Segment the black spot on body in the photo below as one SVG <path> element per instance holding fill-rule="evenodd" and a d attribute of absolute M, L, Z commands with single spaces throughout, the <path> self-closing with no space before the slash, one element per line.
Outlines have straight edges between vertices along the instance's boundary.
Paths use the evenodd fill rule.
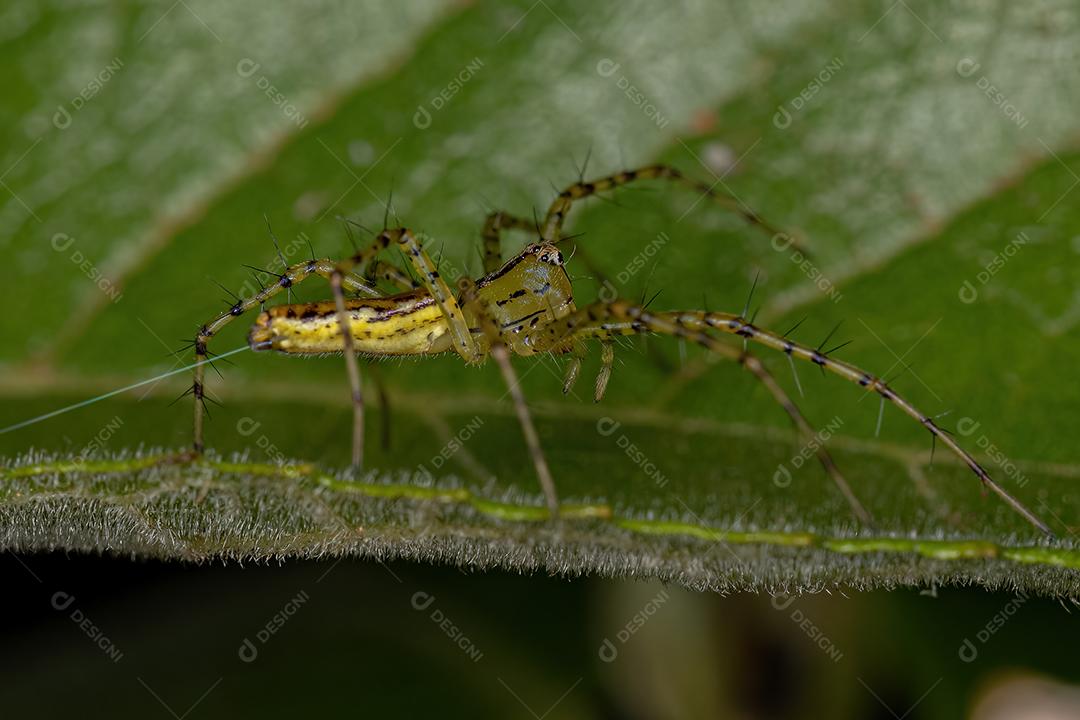
<path fill-rule="evenodd" d="M 501 300 L 496 300 L 496 305 L 501 307 L 508 303 L 512 300 L 522 296 L 526 294 L 526 290 L 520 289 L 513 292 L 505 298 Z"/>

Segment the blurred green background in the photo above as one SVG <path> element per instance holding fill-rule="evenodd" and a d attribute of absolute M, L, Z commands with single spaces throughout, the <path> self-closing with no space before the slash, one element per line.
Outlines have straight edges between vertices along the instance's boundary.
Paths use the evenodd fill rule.
<path fill-rule="evenodd" d="M 902 377 L 897 386 L 952 430 L 971 417 L 1011 490 L 1042 511 L 1069 547 L 1080 519 L 1076 324 L 1080 319 L 1080 213 L 1077 209 L 1080 11 L 1074 3 L 914 2 L 368 2 L 12 2 L 0 6 L 0 255 L 6 263 L 0 418 L 3 426 L 180 365 L 169 353 L 223 305 L 212 279 L 238 291 L 252 286 L 243 264 L 276 267 L 262 215 L 268 216 L 291 259 L 346 251 L 338 213 L 378 228 L 389 196 L 402 221 L 431 235 L 453 272 L 479 272 L 479 228 L 488 209 L 540 213 L 590 155 L 590 175 L 662 160 L 725 190 L 807 241 L 810 265 L 691 193 L 650 184 L 576 210 L 578 302 L 596 296 L 599 269 L 629 298 L 660 288 L 657 307 L 739 310 L 758 273 L 759 323 L 785 330 L 806 315 L 799 337 L 814 344 L 843 318 L 844 358 Z M 1048 697 L 1077 715 L 1076 691 L 1046 684 L 1080 680 L 1071 652 L 1079 635 L 1072 603 L 959 588 L 796 598 L 709 595 L 634 581 L 552 579 L 348 560 L 250 568 L 177 566 L 104 557 L 8 556 L 4 688 L 12 713 L 206 716 L 334 712 L 545 717 L 955 717 L 987 704 Z M 708 364 L 693 350 L 654 340 L 621 352 L 605 410 L 560 395 L 559 369 L 544 359 L 524 379 L 564 493 L 676 518 L 683 513 L 624 456 L 580 427 L 609 411 L 676 485 L 689 510 L 718 525 L 851 532 L 846 506 L 817 469 L 808 466 L 790 491 L 768 482 L 794 443 L 762 434 L 787 428 L 785 416 L 736 368 Z M 894 412 L 875 441 L 876 405 L 841 383 L 799 368 L 808 395 L 799 402 L 816 427 L 840 418 L 837 458 L 886 531 L 1031 540 L 1032 533 L 946 459 L 929 473 L 926 433 Z M 240 356 L 211 387 L 226 403 L 208 429 L 213 448 L 268 455 L 234 430 L 242 417 L 257 418 L 273 451 L 341 467 L 349 455 L 342 361 Z M 491 419 L 470 448 L 503 489 L 536 490 L 514 437 L 495 369 L 469 370 L 451 358 L 381 367 L 396 408 L 392 449 L 371 447 L 373 468 L 410 469 L 443 446 L 435 426 L 456 427 L 476 415 Z M 32 449 L 76 454 L 119 417 L 102 450 L 188 444 L 190 420 L 181 378 L 0 438 L 7 459 Z M 308 596 L 248 664 L 237 652 L 301 592 Z M 78 609 L 124 656 L 114 663 L 70 616 Z M 474 664 L 432 616 L 437 609 L 481 654 Z M 652 603 L 656 610 L 624 644 L 617 635 Z M 218 339 L 219 351 L 243 344 L 242 321 Z M 766 359 L 786 387 L 796 392 L 783 358 Z M 296 291 L 305 300 L 326 296 L 314 281 Z M 1025 717 L 985 705 L 979 717 Z M 602 660 L 605 637 L 617 644 L 614 663 Z M 676 423 L 714 421 L 696 435 Z"/>

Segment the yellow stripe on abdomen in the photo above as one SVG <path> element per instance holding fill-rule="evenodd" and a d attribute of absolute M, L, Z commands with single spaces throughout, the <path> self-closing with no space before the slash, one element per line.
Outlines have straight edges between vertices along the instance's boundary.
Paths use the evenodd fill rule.
<path fill-rule="evenodd" d="M 442 353 L 450 349 L 449 329 L 439 308 L 429 296 L 420 292 L 386 298 L 347 300 L 345 307 L 350 319 L 350 327 L 357 352 L 372 355 L 416 355 Z M 289 354 L 339 353 L 344 350 L 335 305 L 332 301 L 313 303 L 277 306 L 259 315 L 249 335 L 249 343 L 254 350 L 270 349 Z"/>

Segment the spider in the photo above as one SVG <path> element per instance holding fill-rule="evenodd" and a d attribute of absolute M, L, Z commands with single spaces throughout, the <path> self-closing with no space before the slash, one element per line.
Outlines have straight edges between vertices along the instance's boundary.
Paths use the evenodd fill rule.
<path fill-rule="evenodd" d="M 986 470 L 932 419 L 894 391 L 883 379 L 775 332 L 754 325 L 741 314 L 703 311 L 655 311 L 622 298 L 576 308 L 560 245 L 569 239 L 561 230 L 572 204 L 599 193 L 644 180 L 665 180 L 688 186 L 769 233 L 778 233 L 772 225 L 734 199 L 668 165 L 653 165 L 586 182 L 581 179 L 558 194 L 540 222 L 499 211 L 489 214 L 482 229 L 485 274 L 478 279 L 460 278 L 454 294 L 413 232 L 406 227 L 386 228 L 375 236 L 373 243 L 344 260 L 315 259 L 287 266 L 274 283 L 202 325 L 193 341 L 197 363 L 194 372 L 194 452 L 202 454 L 205 404 L 204 365 L 208 357 L 208 343 L 226 324 L 309 277 L 320 276 L 329 282 L 333 300 L 280 305 L 261 311 L 249 333 L 249 345 L 256 351 L 271 350 L 289 354 L 344 354 L 353 408 L 352 464 L 361 466 L 364 446 L 364 405 L 357 357 L 422 356 L 453 352 L 471 366 L 493 357 L 506 383 L 551 517 L 558 516 L 559 504 L 555 484 L 510 359 L 511 355 L 563 354 L 571 356 L 562 389 L 568 393 L 578 377 L 590 340 L 599 343 L 601 363 L 593 395 L 598 403 L 605 393 L 614 360 L 614 340 L 620 336 L 647 334 L 666 335 L 696 343 L 717 356 L 739 364 L 760 381 L 802 434 L 812 438 L 813 430 L 786 392 L 746 344 L 748 340 L 831 372 L 893 404 L 924 427 L 966 463 L 982 483 L 1038 529 L 1052 537 L 1046 524 L 990 477 Z M 817 456 L 857 517 L 866 524 L 873 522 L 823 446 L 815 442 Z M 504 263 L 500 246 L 504 230 L 535 232 L 539 237 Z M 399 248 L 419 280 L 377 255 L 391 247 Z M 376 278 L 397 286 L 397 294 L 382 295 L 369 280 Z M 722 333 L 744 338 L 742 349 L 720 341 Z"/>

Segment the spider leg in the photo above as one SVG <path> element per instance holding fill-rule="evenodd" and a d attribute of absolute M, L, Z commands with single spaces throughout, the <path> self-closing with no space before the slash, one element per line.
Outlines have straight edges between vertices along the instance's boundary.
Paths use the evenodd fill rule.
<path fill-rule="evenodd" d="M 517 376 L 511 364 L 509 350 L 503 339 L 503 333 L 489 311 L 485 303 L 477 292 L 475 283 L 470 278 L 461 278 L 457 283 L 461 293 L 461 302 L 478 321 L 489 346 L 489 352 L 495 360 L 508 387 L 523 434 L 552 518 L 557 518 L 559 513 L 559 502 L 553 479 L 541 446 L 538 434 L 532 420 Z"/>
<path fill-rule="evenodd" d="M 614 361 L 614 348 L 613 341 L 609 338 L 601 338 L 601 368 L 598 374 L 595 382 L 594 401 L 598 403 L 602 400 L 611 375 Z"/>
<path fill-rule="evenodd" d="M 540 225 L 538 220 L 525 218 L 500 211 L 489 213 L 486 219 L 482 232 L 484 273 L 489 274 L 499 269 L 503 264 L 501 244 L 502 232 L 506 230 L 516 230 L 534 233 L 539 237 L 540 231 Z M 572 236 L 559 237 L 560 241 L 570 240 Z"/>
<path fill-rule="evenodd" d="M 382 450 L 387 451 L 391 446 L 391 409 L 389 395 L 387 388 L 381 373 L 375 364 L 370 364 L 367 369 L 375 385 L 381 420 L 380 439 Z"/>
<path fill-rule="evenodd" d="M 749 371 L 768 391 L 785 412 L 806 441 L 815 440 L 818 436 L 793 401 L 754 354 L 724 344 L 703 332 L 688 332 L 681 336 L 696 342 L 718 355 L 739 364 Z M 571 332 L 574 339 L 600 338 L 604 352 L 602 369 L 597 379 L 597 401 L 602 397 L 614 358 L 613 337 L 664 331 L 643 322 L 613 322 L 598 320 L 580 324 Z M 826 472 L 844 496 L 856 517 L 866 525 L 873 525 L 872 517 L 859 500 L 839 470 L 831 455 L 821 442 L 813 442 L 815 453 Z"/>
<path fill-rule="evenodd" d="M 282 291 L 290 288 L 313 275 L 318 275 L 332 283 L 338 277 L 342 291 L 347 290 L 353 294 L 377 297 L 380 292 L 353 272 L 354 268 L 363 268 L 374 260 L 378 269 L 393 267 L 375 260 L 375 255 L 389 244 L 390 240 L 382 233 L 366 248 L 357 252 L 347 260 L 338 262 L 327 259 L 305 261 L 285 268 L 281 275 L 254 268 L 278 278 L 270 286 L 263 287 L 248 300 L 239 300 L 227 310 L 202 326 L 196 334 L 194 345 L 197 363 L 206 360 L 208 356 L 207 346 L 209 342 L 225 325 L 253 308 L 258 307 Z M 205 375 L 204 364 L 196 364 L 192 389 L 194 397 L 193 449 L 197 455 L 204 451 Z M 362 417 L 362 406 L 353 412 Z M 354 462 L 356 459 L 356 446 L 354 442 Z M 346 364 L 350 365 L 347 352 Z"/>
<path fill-rule="evenodd" d="M 484 273 L 489 274 L 499 269 L 502 264 L 501 241 L 501 235 L 503 230 L 515 229 L 525 231 L 537 231 L 537 226 L 534 221 L 499 211 L 488 214 L 482 232 L 484 256 Z"/>
<path fill-rule="evenodd" d="M 330 282 L 337 312 L 337 318 L 343 341 L 343 350 L 350 387 L 353 412 L 352 465 L 358 470 L 362 465 L 364 446 L 364 402 L 360 374 L 351 327 L 351 322 L 345 307 L 345 300 L 342 284 L 343 272 L 339 269 L 332 274 Z"/>
<path fill-rule="evenodd" d="M 450 329 L 454 348 L 467 363 L 476 364 L 482 362 L 486 355 L 484 348 L 474 339 L 462 309 L 462 304 L 467 304 L 481 326 L 481 331 L 488 342 L 488 351 L 496 361 L 512 396 L 517 414 L 552 517 L 558 516 L 558 500 L 551 474 L 540 446 L 539 437 L 532 422 L 518 381 L 509 359 L 509 351 L 502 337 L 502 332 L 477 293 L 473 281 L 464 277 L 459 283 L 462 299 L 460 305 L 442 278 L 430 257 L 406 227 L 383 231 L 380 237 L 386 237 L 385 243 L 396 242 L 421 279 L 422 285 L 439 306 Z"/>
<path fill-rule="evenodd" d="M 384 281 L 389 283 L 399 290 L 406 291 L 416 289 L 419 285 L 398 267 L 389 262 L 375 259 L 368 266 L 364 276 L 373 281 Z"/>
<path fill-rule="evenodd" d="M 339 265 L 331 277 L 331 282 L 343 344 L 343 350 L 350 386 L 354 418 L 353 426 L 352 463 L 357 469 L 362 465 L 364 442 L 364 403 L 361 380 L 349 315 L 346 311 L 341 279 L 357 265 L 372 265 L 388 279 L 400 285 L 408 284 L 409 289 L 413 285 L 398 269 L 388 263 L 376 260 L 375 255 L 393 242 L 401 247 L 415 269 L 423 279 L 423 286 L 436 301 L 447 320 L 455 340 L 455 346 L 467 361 L 478 362 L 481 356 L 454 298 L 429 257 L 411 232 L 404 227 L 382 231 L 370 246 Z"/>
<path fill-rule="evenodd" d="M 545 242 L 557 242 L 562 240 L 561 233 L 565 218 L 574 203 L 596 194 L 642 180 L 663 179 L 678 183 L 698 191 L 728 210 L 741 216 L 748 222 L 774 235 L 782 232 L 754 211 L 741 203 L 738 199 L 707 184 L 684 175 L 677 169 L 668 165 L 656 164 L 633 170 L 624 171 L 588 182 L 580 181 L 571 185 L 559 194 L 549 207 L 541 227 L 541 236 Z"/>
<path fill-rule="evenodd" d="M 192 393 L 194 397 L 193 448 L 195 454 L 201 454 L 204 449 L 203 424 L 205 409 L 205 361 L 209 356 L 208 345 L 211 339 L 233 320 L 249 311 L 262 305 L 271 298 L 310 277 L 317 275 L 329 280 L 338 269 L 338 263 L 327 259 L 305 261 L 285 268 L 281 275 L 272 273 L 278 280 L 247 299 L 239 299 L 231 307 L 200 327 L 193 343 L 197 365 L 194 370 Z M 378 294 L 374 289 L 352 273 L 342 275 L 342 285 L 355 293 L 373 296 Z"/>
<path fill-rule="evenodd" d="M 571 359 L 564 377 L 563 390 L 563 394 L 569 394 L 577 380 L 581 369 L 582 363 L 587 354 L 587 347 L 583 342 L 575 341 L 572 346 L 570 353 Z"/>
<path fill-rule="evenodd" d="M 607 335 L 602 335 L 599 340 L 601 348 L 601 368 L 596 379 L 594 393 L 594 401 L 599 403 L 605 392 L 612 370 L 614 359 L 614 352 L 613 341 Z M 571 360 L 567 368 L 563 388 L 563 393 L 568 394 L 579 377 L 582 363 L 587 354 L 587 347 L 584 342 L 579 339 L 575 339 L 570 350 Z"/>
<path fill-rule="evenodd" d="M 368 248 L 356 253 L 347 261 L 340 263 L 330 279 L 337 313 L 338 325 L 342 333 L 343 350 L 350 387 L 350 394 L 353 410 L 352 465 L 358 469 L 362 467 L 364 448 L 365 407 L 360 373 L 350 319 L 345 307 L 345 298 L 342 286 L 343 279 L 355 266 L 366 266 L 371 278 L 385 280 L 404 290 L 411 290 L 417 285 L 399 269 L 391 263 L 377 259 L 375 255 L 389 244 L 395 233 L 399 233 L 398 242 L 409 247 L 411 251 L 423 252 L 409 231 L 403 228 L 394 231 L 383 231 Z M 388 444 L 388 427 L 386 395 L 380 383 L 379 392 L 380 404 L 383 410 L 383 441 Z M 435 288 L 429 287 L 429 291 L 436 297 Z M 427 266 L 430 266 L 430 259 L 424 254 Z"/>
<path fill-rule="evenodd" d="M 392 242 L 398 245 L 420 278 L 422 286 L 435 300 L 448 324 L 455 351 L 469 364 L 479 364 L 484 358 L 484 354 L 473 337 L 460 306 L 430 257 L 423 249 L 411 231 L 406 228 L 396 228 L 383 231 L 377 240 L 384 248 Z"/>
<path fill-rule="evenodd" d="M 488 343 L 488 351 L 494 357 L 507 384 L 542 488 L 552 517 L 558 516 L 558 500 L 553 481 L 539 442 L 539 437 L 532 422 L 516 375 L 509 360 L 509 351 L 502 337 L 502 332 L 476 292 L 475 285 L 469 278 L 463 278 L 460 282 L 462 301 L 460 305 L 442 278 L 434 263 L 407 227 L 384 230 L 375 241 L 380 250 L 396 242 L 421 279 L 421 284 L 440 308 L 450 330 L 455 351 L 469 364 L 481 363 L 486 355 L 484 348 L 474 340 L 461 305 L 466 304 L 481 326 L 481 330 Z M 338 300 L 339 322 L 344 330 L 349 319 L 344 314 L 342 301 Z M 351 338 L 351 333 L 345 333 L 347 346 Z"/>
<path fill-rule="evenodd" d="M 717 340 L 706 334 L 706 330 L 715 330 L 739 336 L 785 353 L 794 358 L 815 364 L 871 392 L 875 392 L 914 419 L 940 440 L 973 471 L 979 480 L 1030 523 L 1048 536 L 1053 537 L 1053 533 L 1043 521 L 996 482 L 982 466 L 930 417 L 923 413 L 907 400 L 899 395 L 883 380 L 849 363 L 833 359 L 813 348 L 791 340 L 780 334 L 754 326 L 737 314 L 697 311 L 673 312 L 652 312 L 623 300 L 607 303 L 597 303 L 534 331 L 530 337 L 534 347 L 540 350 L 553 342 L 563 341 L 579 327 L 601 323 L 614 329 L 626 327 L 635 332 L 649 331 L 693 340 L 712 349 Z"/>

